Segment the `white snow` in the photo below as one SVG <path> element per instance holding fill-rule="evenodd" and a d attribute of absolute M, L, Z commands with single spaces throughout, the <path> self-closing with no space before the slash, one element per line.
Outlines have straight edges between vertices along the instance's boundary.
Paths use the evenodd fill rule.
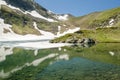
<path fill-rule="evenodd" d="M 10 74 L 20 70 L 26 66 L 27 65 L 24 65 L 20 67 L 17 67 L 8 72 L 6 72 L 3 70 L 1 70 L 0 74 L 0 78 L 5 78 L 9 77 Z"/>
<path fill-rule="evenodd" d="M 49 39 L 53 39 L 54 38 L 54 34 L 51 33 L 46 31 L 40 30 L 37 28 L 37 25 L 34 21 L 33 27 L 34 25 L 35 29 L 39 30 L 42 35 L 38 36 L 38 35 L 29 34 L 25 35 L 19 35 L 13 32 L 11 29 L 12 26 L 8 24 L 5 24 L 3 19 L 0 18 L 0 41 L 17 41 L 30 40 L 38 40 Z M 9 30 L 11 32 L 6 33 L 2 32 L 4 31 L 4 28 Z"/>
<path fill-rule="evenodd" d="M 63 48 L 59 47 L 58 50 L 61 51 L 62 49 Z"/>
<path fill-rule="evenodd" d="M 58 37 L 63 36 L 69 33 L 73 33 L 79 30 L 80 30 L 80 28 L 70 29 L 60 34 L 61 27 L 59 25 L 58 28 L 58 33 L 59 34 L 55 35 L 53 33 L 41 30 L 38 29 L 36 22 L 33 23 L 33 25 L 35 28 L 35 29 L 39 31 L 42 35 L 38 36 L 39 35 L 26 34 L 28 35 L 19 35 L 13 32 L 11 29 L 12 26 L 8 24 L 5 24 L 3 19 L 0 18 L 0 41 L 14 41 L 29 40 L 34 40 L 49 39 L 53 39 L 54 37 Z M 9 30 L 11 32 L 5 33 L 4 33 L 4 28 Z"/>
<path fill-rule="evenodd" d="M 41 49 L 50 48 L 54 48 L 58 47 L 67 46 L 71 44 L 63 43 L 49 43 L 49 41 L 44 41 L 42 42 L 34 42 L 20 43 L 15 45 L 15 47 L 21 47 L 29 49 L 29 48 L 32 49 L 30 48 L 35 49 Z"/>
<path fill-rule="evenodd" d="M 38 29 L 36 21 L 35 23 L 34 21 L 33 25 L 37 31 L 38 30 L 43 36 L 46 36 L 48 38 L 54 38 L 55 36 L 53 33 L 45 31 Z"/>
<path fill-rule="evenodd" d="M 70 29 L 60 34 L 57 34 L 56 37 L 64 36 L 65 35 L 69 33 L 73 33 L 80 30 L 79 26 L 78 28 L 72 29 Z"/>
<path fill-rule="evenodd" d="M 109 25 L 112 26 L 114 23 L 114 19 L 112 19 L 109 21 Z"/>
<path fill-rule="evenodd" d="M 61 26 L 58 26 L 58 31 L 61 31 Z"/>
<path fill-rule="evenodd" d="M 9 76 L 9 73 L 5 73 L 4 70 L 1 70 L 0 74 L 0 78 L 5 78 Z"/>
<path fill-rule="evenodd" d="M 64 53 L 65 52 L 68 50 L 64 49 Z"/>
<path fill-rule="evenodd" d="M 7 5 L 7 4 L 4 0 L 0 0 L 0 5 Z"/>
<path fill-rule="evenodd" d="M 111 51 L 108 53 L 112 56 L 116 55 L 115 54 L 115 53 Z"/>
<path fill-rule="evenodd" d="M 26 35 L 21 35 L 14 33 L 11 29 L 12 26 L 8 24 L 5 24 L 3 19 L 0 18 L 0 41 L 17 41 L 32 40 L 48 40 L 49 38 L 49 40 L 54 38 L 57 37 L 63 36 L 69 33 L 73 33 L 79 30 L 81 28 L 70 29 L 60 34 L 61 27 L 59 26 L 58 25 L 59 34 L 55 35 L 53 33 L 41 30 L 38 29 L 36 22 L 33 23 L 34 28 L 39 31 L 42 35 L 37 36 L 39 35 L 28 34 Z M 4 33 L 4 29 L 8 29 L 10 32 L 6 33 Z"/>
<path fill-rule="evenodd" d="M 7 49 L 3 46 L 1 46 L 0 49 L 0 62 L 4 61 L 5 59 L 6 61 L 6 56 L 9 55 L 13 54 L 13 50 L 12 52 L 13 48 L 11 47 L 12 48 L 7 48 Z"/>
<path fill-rule="evenodd" d="M 29 14 L 37 18 L 40 18 L 46 20 L 50 22 L 55 22 L 55 20 L 48 18 L 45 17 L 39 14 L 37 11 L 34 10 L 30 12 L 26 11 L 25 14 Z"/>
<path fill-rule="evenodd" d="M 22 12 L 23 11 L 19 8 L 15 7 L 11 5 L 8 5 L 9 8 L 10 6 L 10 8 L 18 10 Z"/>
<path fill-rule="evenodd" d="M 62 26 L 58 26 L 58 30 L 57 35 L 60 35 L 61 27 Z"/>
<path fill-rule="evenodd" d="M 112 25 L 113 25 L 115 20 L 113 19 L 112 18 L 109 22 L 109 25 L 105 27 L 112 27 Z"/>
<path fill-rule="evenodd" d="M 69 55 L 68 54 L 64 54 L 59 56 L 55 59 L 58 60 L 69 60 Z"/>
<path fill-rule="evenodd" d="M 64 20 L 62 21 L 68 20 L 68 15 L 66 14 L 64 15 L 58 15 L 55 17 L 59 20 Z"/>
<path fill-rule="evenodd" d="M 34 52 L 34 54 L 36 57 L 38 53 L 38 49 L 37 48 Z"/>
<path fill-rule="evenodd" d="M 31 11 L 30 12 L 26 11 L 25 12 L 21 10 L 21 9 L 11 5 L 6 3 L 4 0 L 0 0 L 0 5 L 4 5 L 8 6 L 8 7 L 13 9 L 18 10 L 25 14 L 29 14 L 34 17 L 43 19 L 50 22 L 57 22 L 55 20 L 48 18 L 45 17 L 41 15 L 36 11 L 35 10 Z"/>
<path fill-rule="evenodd" d="M 6 38 L 11 38 L 12 35 L 13 37 L 14 33 L 11 29 L 12 26 L 8 24 L 5 24 L 3 19 L 0 18 L 0 42 L 2 40 L 6 40 Z M 5 33 L 4 34 L 4 29 L 6 29 L 10 31 L 11 32 Z"/>
<path fill-rule="evenodd" d="M 21 9 L 8 4 L 3 0 L 0 0 L 0 5 L 5 5 L 9 7 L 10 8 L 18 10 L 22 12 L 23 12 Z"/>
<path fill-rule="evenodd" d="M 52 53 L 54 54 L 50 54 L 42 58 L 37 59 L 30 63 L 26 63 L 22 66 L 18 66 L 10 71 L 8 72 L 3 71 L 5 70 L 1 70 L 0 74 L 0 78 L 4 78 L 9 77 L 10 74 L 20 70 L 27 66 L 32 66 L 30 65 L 37 66 L 41 63 L 47 59 L 55 57 L 59 54 L 55 53 Z"/>
<path fill-rule="evenodd" d="M 48 10 L 47 13 L 52 14 L 53 14 L 55 13 L 50 10 Z"/>
<path fill-rule="evenodd" d="M 37 66 L 42 62 L 47 59 L 52 58 L 58 55 L 59 54 L 54 54 L 56 53 L 52 54 L 51 54 L 45 57 L 35 60 L 31 63 L 33 66 Z"/>

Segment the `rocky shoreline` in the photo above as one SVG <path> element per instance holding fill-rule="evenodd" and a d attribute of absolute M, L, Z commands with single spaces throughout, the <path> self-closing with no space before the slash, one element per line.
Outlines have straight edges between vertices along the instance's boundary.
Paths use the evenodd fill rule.
<path fill-rule="evenodd" d="M 90 38 L 86 38 L 80 39 L 70 38 L 72 39 L 66 39 L 66 41 L 60 41 L 59 43 L 67 43 L 80 44 L 95 44 L 95 40 L 94 40 Z M 54 40 L 49 41 L 52 43 L 57 43 L 59 42 L 55 42 Z"/>

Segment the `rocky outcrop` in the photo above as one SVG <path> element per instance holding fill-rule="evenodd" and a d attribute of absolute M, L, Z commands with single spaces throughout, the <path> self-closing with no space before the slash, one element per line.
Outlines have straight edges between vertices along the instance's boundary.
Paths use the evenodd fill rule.
<path fill-rule="evenodd" d="M 94 43 L 96 42 L 92 39 L 88 38 L 86 38 L 82 39 L 83 40 L 79 43 L 91 44 L 89 43 Z"/>
<path fill-rule="evenodd" d="M 85 38 L 81 39 L 74 38 L 70 39 L 72 38 L 68 39 L 64 42 L 69 43 L 81 43 L 86 44 L 95 43 L 95 40 L 89 38 Z"/>

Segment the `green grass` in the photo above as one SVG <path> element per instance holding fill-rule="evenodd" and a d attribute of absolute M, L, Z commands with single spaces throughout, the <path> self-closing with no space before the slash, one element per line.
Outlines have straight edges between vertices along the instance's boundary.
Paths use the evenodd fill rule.
<path fill-rule="evenodd" d="M 97 42 L 120 42 L 120 36 L 119 38 L 120 34 L 120 28 L 114 27 L 110 27 L 112 28 L 99 28 L 95 30 L 82 30 L 77 32 L 73 34 L 68 34 L 59 38 L 57 38 L 51 41 L 52 42 L 66 42 L 68 38 L 69 39 L 76 38 L 77 40 L 85 38 L 90 38 L 96 41 Z"/>
<path fill-rule="evenodd" d="M 33 21 L 36 21 L 38 25 L 38 28 L 42 30 L 48 31 L 53 33 L 56 34 L 58 30 L 58 26 L 59 26 L 63 27 L 61 29 L 61 33 L 71 28 L 80 27 L 82 31 L 83 30 L 87 30 L 94 29 L 98 28 L 103 27 L 103 28 L 109 25 L 109 21 L 114 18 L 115 22 L 113 26 L 114 27 L 120 27 L 120 9 L 119 7 L 117 8 L 112 9 L 99 12 L 90 13 L 90 14 L 84 16 L 78 17 L 73 17 L 66 21 L 62 21 L 54 22 L 53 23 L 45 21 L 45 20 L 33 18 L 32 16 L 23 14 L 22 12 L 13 10 L 6 6 L 4 6 L 2 5 L 0 10 L 0 14 L 3 14 L 1 15 L 0 16 L 0 17 L 4 19 L 6 24 L 14 25 L 12 29 L 13 29 L 15 33 L 22 34 L 22 35 L 30 33 L 31 34 L 37 34 L 38 36 L 38 31 L 34 30 L 32 26 L 33 26 Z M 104 39 L 104 36 L 100 36 L 103 37 Z M 75 33 L 74 35 L 76 35 Z M 79 37 L 78 35 L 77 37 Z M 24 23 L 25 22 L 27 23 Z M 64 26 L 65 25 L 67 26 Z M 23 28 L 24 27 L 26 28 Z"/>
<path fill-rule="evenodd" d="M 23 27 L 19 26 L 18 26 L 14 24 L 13 26 L 12 24 L 12 29 L 15 33 L 23 35 L 30 34 L 40 35 L 40 32 L 37 30 L 28 26 L 27 25 Z"/>
<path fill-rule="evenodd" d="M 79 31 L 73 34 L 68 34 L 59 38 L 57 38 L 51 41 L 52 42 L 66 42 L 67 39 L 77 39 L 77 40 L 85 38 L 91 38 L 95 40 L 97 42 L 120 42 L 120 37 L 119 39 L 120 33 L 120 15 L 119 17 L 120 13 L 120 7 L 112 9 L 99 12 L 90 13 L 90 14 L 84 16 L 72 18 L 69 20 L 65 22 L 67 23 L 71 23 L 69 24 L 77 26 L 81 28 L 81 31 Z M 111 28 L 107 28 L 105 27 L 109 26 L 109 21 L 112 19 L 114 19 L 114 23 Z"/>
<path fill-rule="evenodd" d="M 101 27 L 105 27 L 109 25 L 109 21 L 112 19 L 116 20 L 115 21 L 114 25 L 118 24 L 120 21 L 120 15 L 119 17 L 120 13 L 120 7 L 112 9 L 99 12 L 90 13 L 90 14 L 79 17 L 71 18 L 70 20 L 66 21 L 72 25 L 74 25 L 80 27 L 82 29 L 95 29 Z"/>
<path fill-rule="evenodd" d="M 38 35 L 39 34 L 38 31 L 36 31 L 33 27 L 33 22 L 35 21 L 38 25 L 38 27 L 39 29 L 51 32 L 55 34 L 57 34 L 58 30 L 58 26 L 62 26 L 61 31 L 61 33 L 65 31 L 66 29 L 67 27 L 67 29 L 72 28 L 74 28 L 74 26 L 71 26 L 71 25 L 64 22 L 59 21 L 57 22 L 49 22 L 41 19 L 35 18 L 29 15 L 23 14 L 22 12 L 11 9 L 9 7 L 2 5 L 0 11 L 0 15 L 1 13 L 0 18 L 1 18 L 5 20 L 5 24 L 6 23 L 14 26 L 12 28 L 14 32 L 22 35 L 29 34 L 34 34 Z M 62 25 L 67 25 L 65 26 Z"/>
<path fill-rule="evenodd" d="M 33 23 L 31 22 L 34 22 L 30 19 L 32 18 L 30 18 L 24 14 L 19 12 L 20 13 L 17 13 L 13 10 L 6 6 L 2 6 L 1 9 L 2 16 L 1 14 L 0 17 L 4 19 L 5 21 L 5 23 L 13 25 L 12 26 L 12 28 L 11 28 L 15 33 L 23 35 L 28 34 L 33 34 L 40 35 L 40 32 L 33 28 Z"/>

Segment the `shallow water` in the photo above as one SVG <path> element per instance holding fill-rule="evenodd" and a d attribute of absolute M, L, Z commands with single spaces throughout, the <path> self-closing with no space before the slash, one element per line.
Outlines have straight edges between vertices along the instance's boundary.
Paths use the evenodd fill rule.
<path fill-rule="evenodd" d="M 9 46 L 7 45 L 12 45 L 9 43 L 7 44 L 2 44 L 0 47 L 0 80 L 120 80 L 120 44 L 118 43 L 105 43 L 97 44 L 92 46 L 86 45 L 83 46 L 79 45 L 68 46 L 55 48 L 42 49 L 34 48 L 28 48 L 30 49 L 23 47 Z"/>

